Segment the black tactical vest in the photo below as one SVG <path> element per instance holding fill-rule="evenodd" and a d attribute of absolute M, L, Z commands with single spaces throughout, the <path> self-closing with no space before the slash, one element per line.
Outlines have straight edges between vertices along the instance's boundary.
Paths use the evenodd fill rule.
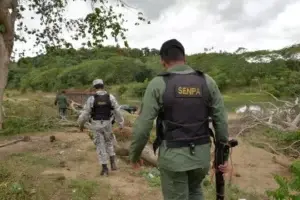
<path fill-rule="evenodd" d="M 164 124 L 163 134 L 163 138 L 166 142 L 168 148 L 176 148 L 210 143 L 209 120 L 208 122 L 209 114 L 209 92 L 203 72 L 197 71 L 187 74 L 162 73 L 166 85 L 166 89 L 163 95 L 162 120 Z"/>
<path fill-rule="evenodd" d="M 110 99 L 110 95 L 107 93 L 103 95 L 94 95 L 94 102 L 92 110 L 91 116 L 93 120 L 110 120 L 111 115 L 112 105 Z"/>

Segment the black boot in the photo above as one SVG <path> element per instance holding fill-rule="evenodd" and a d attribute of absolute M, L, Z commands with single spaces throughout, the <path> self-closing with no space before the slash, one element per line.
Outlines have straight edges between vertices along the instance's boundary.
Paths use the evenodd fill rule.
<path fill-rule="evenodd" d="M 117 170 L 117 167 L 115 161 L 115 156 L 111 156 L 110 158 L 111 168 L 112 172 L 113 171 Z"/>
<path fill-rule="evenodd" d="M 102 170 L 100 175 L 103 176 L 104 175 L 108 176 L 108 172 L 109 172 L 107 165 L 108 164 L 102 164 Z"/>

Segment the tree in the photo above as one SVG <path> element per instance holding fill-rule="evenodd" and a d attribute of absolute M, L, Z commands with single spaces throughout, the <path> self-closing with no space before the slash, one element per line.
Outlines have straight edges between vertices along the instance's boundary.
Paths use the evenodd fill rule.
<path fill-rule="evenodd" d="M 92 8 L 92 12 L 88 14 L 85 18 L 73 19 L 69 19 L 64 16 L 64 12 L 66 7 L 71 0 L 0 0 L 0 131 L 3 127 L 3 117 L 2 113 L 4 90 L 7 84 L 8 71 L 9 64 L 13 54 L 14 41 L 19 40 L 25 42 L 28 35 L 32 35 L 35 40 L 34 47 L 40 47 L 41 51 L 45 47 L 49 46 L 72 48 L 72 44 L 64 38 L 63 31 L 73 31 L 72 40 L 85 40 L 88 42 L 82 43 L 82 46 L 93 47 L 100 47 L 104 40 L 108 39 L 108 35 L 111 35 L 117 43 L 120 38 L 123 41 L 125 46 L 128 47 L 125 34 L 127 30 L 124 26 L 124 14 L 116 12 L 117 7 L 129 7 L 121 0 L 117 0 L 113 6 L 109 0 L 81 0 L 91 4 Z M 35 18 L 39 21 L 40 25 L 38 29 L 34 28 L 29 28 L 22 20 L 25 11 L 29 11 L 35 14 Z M 137 20 L 144 22 L 146 21 L 142 14 L 143 13 L 138 13 Z M 24 31 L 27 35 L 21 35 L 19 31 Z M 140 25 L 137 21 L 135 24 Z"/>

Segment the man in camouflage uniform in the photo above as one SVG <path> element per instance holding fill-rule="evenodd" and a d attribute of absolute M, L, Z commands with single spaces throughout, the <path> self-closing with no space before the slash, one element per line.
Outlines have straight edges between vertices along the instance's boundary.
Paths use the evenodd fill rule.
<path fill-rule="evenodd" d="M 161 62 L 166 69 L 166 72 L 152 79 L 148 85 L 143 98 L 141 112 L 134 125 L 133 130 L 133 140 L 130 149 L 130 159 L 134 167 L 139 166 L 140 155 L 148 140 L 153 124 L 153 120 L 158 116 L 162 117 L 162 135 L 163 139 L 159 145 L 158 162 L 158 167 L 160 168 L 161 182 L 164 200 L 202 200 L 204 199 L 201 187 L 201 183 L 208 173 L 210 166 L 210 152 L 211 144 L 209 126 L 209 117 L 211 117 L 215 131 L 216 141 L 228 142 L 228 132 L 227 115 L 221 94 L 214 80 L 208 75 L 194 69 L 185 64 L 185 50 L 181 43 L 174 39 L 165 42 L 162 46 L 160 52 Z M 219 166 L 220 171 L 226 172 L 228 155 L 226 156 L 224 165 Z"/>
<path fill-rule="evenodd" d="M 55 103 L 54 101 L 55 106 L 58 105 L 59 110 L 59 114 L 62 120 L 66 120 L 66 112 L 69 105 L 68 100 L 65 94 L 65 91 L 61 91 L 61 93 L 56 96 Z"/>
<path fill-rule="evenodd" d="M 96 90 L 96 94 L 88 98 L 82 112 L 79 117 L 78 122 L 80 127 L 83 127 L 84 123 L 88 121 L 91 116 L 91 129 L 94 133 L 94 143 L 96 146 L 96 150 L 98 155 L 99 161 L 102 167 L 101 175 L 108 175 L 109 170 L 107 166 L 108 162 L 108 155 L 110 158 L 111 170 L 117 170 L 115 159 L 115 153 L 113 144 L 114 140 L 114 136 L 112 132 L 112 122 L 113 118 L 111 116 L 112 112 L 115 119 L 119 124 L 119 128 L 123 128 L 124 120 L 122 114 L 121 114 L 119 105 L 115 97 L 104 90 L 104 85 L 102 79 L 97 79 L 93 81 L 93 85 Z"/>

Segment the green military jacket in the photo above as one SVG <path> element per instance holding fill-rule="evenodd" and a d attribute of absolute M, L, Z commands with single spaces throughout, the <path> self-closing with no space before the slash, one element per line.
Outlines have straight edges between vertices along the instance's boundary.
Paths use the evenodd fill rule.
<path fill-rule="evenodd" d="M 58 105 L 59 108 L 63 109 L 68 107 L 68 102 L 67 97 L 63 94 L 59 94 L 58 96 L 57 94 L 55 101 L 55 105 Z"/>
<path fill-rule="evenodd" d="M 153 122 L 158 115 L 159 109 L 163 103 L 163 96 L 166 86 L 162 76 L 157 76 L 149 83 L 143 97 L 141 112 L 134 124 L 133 131 L 133 138 L 130 149 L 130 160 L 133 162 L 139 161 L 141 153 L 148 141 L 153 126 Z M 172 171 L 186 171 L 199 168 L 204 168 L 208 169 L 210 166 L 210 150 L 211 144 L 197 145 L 195 148 L 195 155 L 191 155 L 189 147 L 175 148 L 166 148 L 164 141 L 159 147 L 158 162 L 158 167 L 161 168 Z M 213 121 L 213 125 L 215 130 L 215 136 L 217 141 L 228 142 L 228 121 L 222 96 L 215 81 L 205 73 L 205 78 L 210 92 L 211 104 L 211 111 L 210 115 Z M 189 73 L 194 71 L 192 68 L 186 65 L 178 65 L 168 69 L 168 72 L 173 73 Z"/>

